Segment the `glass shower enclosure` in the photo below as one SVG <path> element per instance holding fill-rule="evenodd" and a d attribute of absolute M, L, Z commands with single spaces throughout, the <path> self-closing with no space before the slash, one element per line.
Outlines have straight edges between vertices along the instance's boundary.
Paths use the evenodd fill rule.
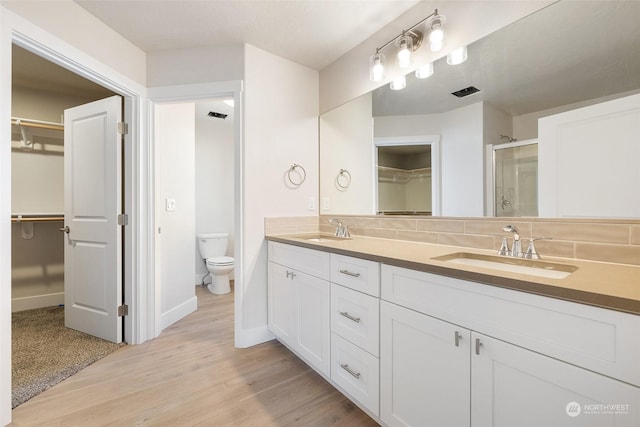
<path fill-rule="evenodd" d="M 494 210 L 495 216 L 504 217 L 532 217 L 538 215 L 538 146 L 537 139 L 519 142 L 513 142 L 493 146 L 494 193 Z"/>

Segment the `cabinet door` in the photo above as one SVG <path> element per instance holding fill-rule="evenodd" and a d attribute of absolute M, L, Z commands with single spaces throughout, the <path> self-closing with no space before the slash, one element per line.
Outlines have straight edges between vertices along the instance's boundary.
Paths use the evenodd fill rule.
<path fill-rule="evenodd" d="M 290 346 L 295 345 L 296 325 L 296 287 L 292 276 L 294 271 L 275 263 L 269 262 L 268 265 L 268 327 L 279 339 Z"/>
<path fill-rule="evenodd" d="M 303 358 L 320 372 L 330 377 L 330 282 L 299 272 L 295 272 L 295 281 L 297 289 L 296 317 L 297 321 L 296 341 L 295 348 Z"/>
<path fill-rule="evenodd" d="M 518 427 L 561 426 L 599 427 L 612 426 L 640 426 L 640 389 L 618 381 L 486 336 L 472 333 L 472 426 Z M 476 350 L 476 339 L 480 345 Z"/>
<path fill-rule="evenodd" d="M 380 405 L 382 421 L 389 426 L 413 426 L 417 427 L 432 426 L 470 426 L 470 331 L 425 315 L 403 308 L 381 300 L 381 346 L 380 356 L 381 384 Z"/>

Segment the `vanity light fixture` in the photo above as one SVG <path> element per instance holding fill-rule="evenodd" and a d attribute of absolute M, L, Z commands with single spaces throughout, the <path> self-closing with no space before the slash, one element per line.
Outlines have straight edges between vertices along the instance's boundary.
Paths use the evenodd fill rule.
<path fill-rule="evenodd" d="M 463 63 L 467 60 L 468 56 L 467 51 L 467 46 L 462 47 L 454 50 L 447 55 L 447 63 L 450 65 L 457 65 Z"/>
<path fill-rule="evenodd" d="M 370 57 L 370 80 L 376 82 L 383 80 L 385 68 L 385 57 L 382 50 L 394 43 L 398 49 L 397 55 L 398 67 L 402 69 L 410 68 L 412 54 L 421 46 L 423 38 L 423 32 L 415 28 L 429 21 L 426 26 L 429 32 L 429 39 L 432 51 L 436 51 L 442 48 L 444 37 L 444 33 L 442 27 L 444 19 L 435 8 L 433 13 L 402 32 L 398 35 L 380 47 L 376 48 L 376 53 Z M 406 86 L 406 79 L 403 76 L 401 80 L 405 81 L 402 87 Z M 397 90 L 399 85 L 395 85 Z"/>
<path fill-rule="evenodd" d="M 416 69 L 415 73 L 415 77 L 419 79 L 424 79 L 429 77 L 434 74 L 433 64 L 434 63 L 430 62 Z"/>

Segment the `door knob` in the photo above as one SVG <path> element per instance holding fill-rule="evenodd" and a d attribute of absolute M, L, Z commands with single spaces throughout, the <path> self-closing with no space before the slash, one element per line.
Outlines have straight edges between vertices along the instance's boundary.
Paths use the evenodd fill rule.
<path fill-rule="evenodd" d="M 65 226 L 64 228 L 59 228 L 59 231 L 62 231 L 68 234 L 69 232 L 70 234 L 70 230 L 69 226 Z"/>

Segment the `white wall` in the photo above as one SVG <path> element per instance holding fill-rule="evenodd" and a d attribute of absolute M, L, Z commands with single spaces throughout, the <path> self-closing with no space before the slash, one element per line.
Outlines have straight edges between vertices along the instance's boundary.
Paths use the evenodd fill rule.
<path fill-rule="evenodd" d="M 441 114 L 421 114 L 417 115 L 385 116 L 379 116 L 374 118 L 374 135 L 376 138 L 383 137 L 413 136 L 434 135 L 439 135 L 441 132 Z"/>
<path fill-rule="evenodd" d="M 446 41 L 442 52 L 434 53 L 424 48 L 417 51 L 413 58 L 415 67 L 445 56 L 452 50 L 460 46 L 469 44 L 553 2 L 549 0 L 512 1 L 494 0 L 477 1 L 473 0 L 441 1 L 420 2 L 397 19 L 321 71 L 320 76 L 320 112 L 324 113 L 330 110 L 391 81 L 394 76 L 399 73 L 393 61 L 387 60 L 388 71 L 385 80 L 376 84 L 369 80 L 369 59 L 376 49 L 400 34 L 402 30 L 408 28 L 427 16 L 436 8 L 446 17 Z"/>
<path fill-rule="evenodd" d="M 242 292 L 243 303 L 242 324 L 244 345 L 251 345 L 274 337 L 267 329 L 267 246 L 264 237 L 264 218 L 274 216 L 294 216 L 317 215 L 317 207 L 311 211 L 308 207 L 309 198 L 318 199 L 318 72 L 245 44 L 245 58 L 244 151 L 243 157 L 244 169 L 244 241 L 243 254 L 244 258 Z M 301 164 L 307 171 L 307 180 L 297 188 L 291 188 L 286 182 L 286 173 L 293 163 Z"/>
<path fill-rule="evenodd" d="M 229 234 L 229 243 L 227 249 L 227 256 L 234 256 L 234 221 L 235 217 L 234 204 L 234 123 L 230 117 L 224 120 L 213 118 L 196 116 L 195 133 L 195 175 L 196 233 L 225 232 Z M 197 243 L 194 237 L 196 248 L 195 264 L 196 268 L 196 283 L 201 283 L 202 279 L 208 272 L 205 264 L 197 249 Z"/>
<path fill-rule="evenodd" d="M 172 49 L 147 53 L 147 86 L 151 87 L 236 80 L 242 79 L 244 66 L 244 45 L 235 45 L 233 46 L 212 46 L 196 47 L 188 49 Z"/>
<path fill-rule="evenodd" d="M 161 277 L 156 279 L 161 283 L 161 309 L 160 328 L 164 329 L 181 318 L 197 309 L 194 278 L 194 259 L 196 255 L 194 246 L 195 230 L 195 103 L 183 103 L 181 104 L 156 104 L 154 115 L 154 138 L 156 146 L 156 205 L 156 226 L 162 230 L 157 237 L 160 248 Z M 175 207 L 172 211 L 167 208 L 167 199 L 175 200 Z"/>
<path fill-rule="evenodd" d="M 484 166 L 483 121 L 483 103 L 477 103 L 442 114 L 441 182 L 442 188 L 442 215 L 470 217 L 480 216 L 484 215 Z"/>
<path fill-rule="evenodd" d="M 372 94 L 366 94 L 325 114 L 320 117 L 320 162 L 322 169 L 320 187 L 320 212 L 325 215 L 334 212 L 341 214 L 375 214 L 374 179 L 375 175 L 374 171 L 375 165 L 373 139 Z M 352 177 L 347 189 L 341 188 L 337 185 L 336 179 L 341 169 L 346 169 Z M 344 187 L 348 182 L 345 174 L 339 181 Z"/>

